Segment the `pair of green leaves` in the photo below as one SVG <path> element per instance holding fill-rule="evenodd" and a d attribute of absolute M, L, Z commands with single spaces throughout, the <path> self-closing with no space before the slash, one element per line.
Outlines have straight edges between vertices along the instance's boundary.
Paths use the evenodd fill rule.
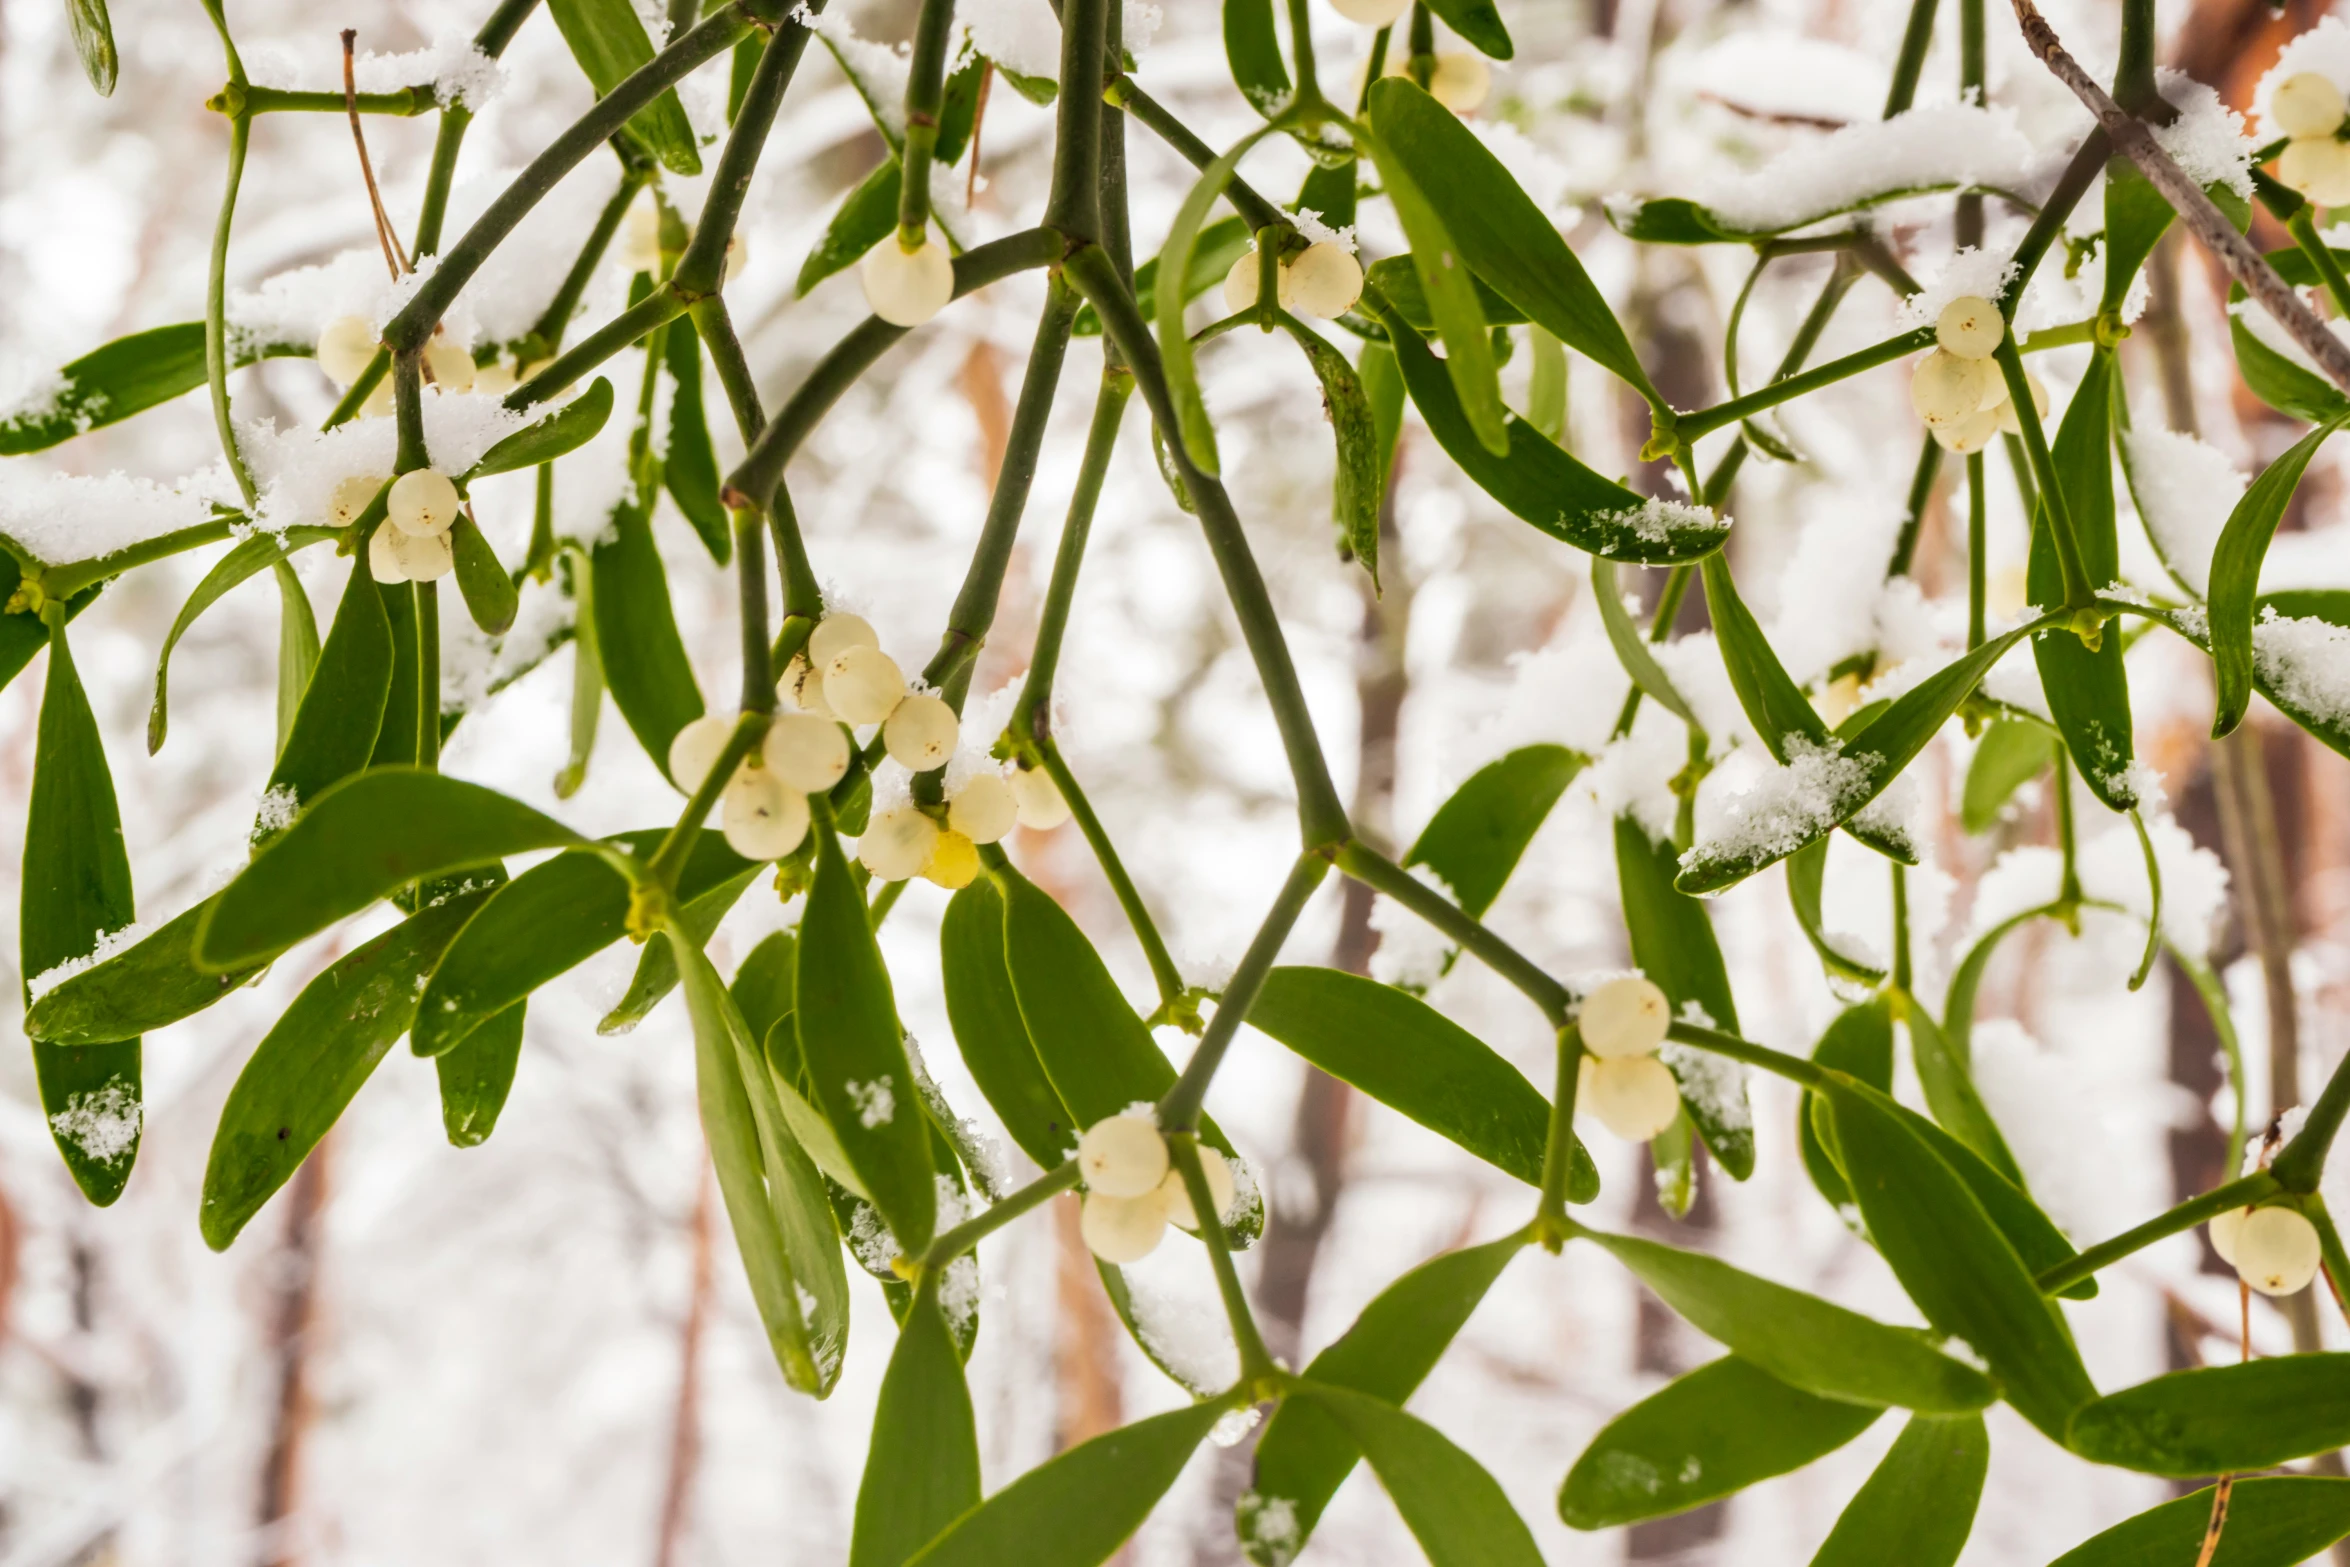
<path fill-rule="evenodd" d="M 643 22 L 628 0 L 549 0 L 549 10 L 565 41 L 599 97 L 610 93 L 619 83 L 653 58 L 655 52 Z M 658 158 L 669 171 L 688 176 L 702 172 L 697 140 L 673 87 L 631 118 L 621 134 Z"/>

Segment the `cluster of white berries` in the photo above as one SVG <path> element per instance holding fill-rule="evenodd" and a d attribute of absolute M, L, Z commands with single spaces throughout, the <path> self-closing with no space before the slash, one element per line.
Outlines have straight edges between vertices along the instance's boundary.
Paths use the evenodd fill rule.
<path fill-rule="evenodd" d="M 2279 179 L 2312 202 L 2326 206 L 2350 204 L 2350 145 L 2338 137 L 2350 112 L 2341 88 L 2326 75 L 2304 71 L 2281 84 L 2269 100 L 2268 123 L 2291 139 L 2277 164 Z"/>
<path fill-rule="evenodd" d="M 806 796 L 829 789 L 847 773 L 851 755 L 848 739 L 835 721 L 805 713 L 776 714 L 760 747 L 740 763 L 722 793 L 722 825 L 727 844 L 745 858 L 765 861 L 791 853 L 804 840 L 812 817 Z M 694 792 L 704 783 L 735 729 L 735 720 L 707 714 L 682 728 L 672 741 L 667 763 L 679 788 Z"/>
<path fill-rule="evenodd" d="M 449 534 L 464 504 L 453 482 L 438 469 L 415 469 L 392 480 L 387 500 L 387 521 L 373 530 L 368 547 L 369 570 L 378 583 L 431 582 L 448 574 L 454 567 L 453 547 Z M 330 514 L 337 525 L 347 525 L 365 509 L 385 481 L 377 475 L 360 475 L 343 479 L 330 498 Z"/>
<path fill-rule="evenodd" d="M 1995 302 L 1971 294 L 1949 302 L 1935 324 L 1938 347 L 1928 352 L 1914 370 L 1910 389 L 1913 407 L 1942 447 L 1962 455 L 1978 452 L 1998 433 L 2021 433 L 2003 373 L 1992 357 L 2006 337 L 2006 324 Z M 2038 412 L 2044 416 L 2048 406 L 2045 390 L 2036 376 L 2025 377 Z"/>
<path fill-rule="evenodd" d="M 2226 1210 L 2209 1221 L 2207 1229 L 2214 1251 L 2235 1268 L 2246 1285 L 2265 1295 L 2279 1297 L 2295 1294 L 2313 1280 L 2321 1264 L 2321 1243 L 2313 1223 L 2294 1208 L 2272 1207 Z"/>
<path fill-rule="evenodd" d="M 1101 1260 L 1118 1266 L 1139 1261 L 1157 1248 L 1169 1222 L 1195 1232 L 1200 1227 L 1180 1171 L 1173 1168 L 1164 1141 L 1146 1106 L 1139 1106 L 1088 1127 L 1079 1141 L 1078 1164 L 1087 1190 L 1082 1202 L 1081 1233 L 1088 1248 Z M 1236 1187 L 1228 1163 L 1218 1151 L 1203 1144 L 1197 1149 L 1208 1190 L 1221 1220 L 1230 1212 Z"/>
<path fill-rule="evenodd" d="M 323 328 L 315 346 L 318 364 L 336 385 L 348 389 L 364 374 L 381 346 L 376 330 L 364 317 L 346 315 L 332 319 Z M 479 371 L 471 354 L 437 331 L 423 351 L 423 371 L 428 382 L 442 390 L 459 393 L 477 390 L 502 392 L 511 389 L 514 374 L 502 361 L 487 371 Z M 358 410 L 363 417 L 388 415 L 395 405 L 392 379 L 388 374 L 379 381 Z"/>
<path fill-rule="evenodd" d="M 1673 1017 L 1669 999 L 1656 984 L 1640 975 L 1614 978 L 1595 988 L 1582 1002 L 1577 1019 L 1586 1053 L 1579 1074 L 1577 1103 L 1618 1137 L 1635 1142 L 1650 1140 L 1671 1125 L 1680 1108 L 1678 1084 L 1670 1070 L 1656 1057 Z"/>
<path fill-rule="evenodd" d="M 1343 244 L 1321 240 L 1292 257 L 1281 258 L 1277 273 L 1277 300 L 1283 309 L 1324 319 L 1335 319 L 1351 309 L 1363 293 L 1364 275 L 1358 260 Z M 1237 313 L 1254 308 L 1260 298 L 1260 253 L 1252 248 L 1237 259 L 1223 281 L 1223 294 L 1229 311 Z"/>
<path fill-rule="evenodd" d="M 860 279 L 869 308 L 888 324 L 910 328 L 928 322 L 952 300 L 954 289 L 953 263 L 945 247 L 926 233 L 918 249 L 906 250 L 893 232 L 867 252 L 860 263 Z"/>

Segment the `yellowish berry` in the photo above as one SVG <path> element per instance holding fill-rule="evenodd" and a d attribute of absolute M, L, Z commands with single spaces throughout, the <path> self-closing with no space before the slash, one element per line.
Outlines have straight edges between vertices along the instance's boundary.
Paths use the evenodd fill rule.
<path fill-rule="evenodd" d="M 747 243 L 741 234 L 737 233 L 730 235 L 723 258 L 721 284 L 732 282 L 747 262 Z"/>
<path fill-rule="evenodd" d="M 397 528 L 378 528 L 378 534 L 387 533 L 391 536 L 392 548 L 409 580 L 417 582 L 435 581 L 453 571 L 453 548 L 449 534 L 411 534 Z"/>
<path fill-rule="evenodd" d="M 410 580 L 394 541 L 402 536 L 387 523 L 375 526 L 369 538 L 368 559 L 370 574 L 376 582 L 383 584 L 399 584 Z"/>
<path fill-rule="evenodd" d="M 906 695 L 904 677 L 897 663 L 876 647 L 852 646 L 842 651 L 826 664 L 823 687 L 826 704 L 837 717 L 855 726 L 884 723 Z"/>
<path fill-rule="evenodd" d="M 622 263 L 626 271 L 657 274 L 660 268 L 659 215 L 656 200 L 649 193 L 630 207 L 624 226 L 620 250 Z"/>
<path fill-rule="evenodd" d="M 1050 775 L 1041 768 L 1016 770 L 1010 780 L 1015 799 L 1019 825 L 1042 832 L 1057 827 L 1069 818 L 1070 810 Z"/>
<path fill-rule="evenodd" d="M 828 790 L 844 776 L 850 761 L 850 747 L 836 720 L 802 712 L 776 714 L 763 743 L 762 754 L 767 769 L 786 785 L 804 795 Z"/>
<path fill-rule="evenodd" d="M 396 405 L 396 395 L 392 377 L 387 372 L 363 400 L 359 409 L 359 417 L 370 418 L 388 417 L 394 413 Z"/>
<path fill-rule="evenodd" d="M 824 698 L 821 674 L 804 655 L 794 655 L 778 682 L 778 695 L 801 712 L 830 719 L 834 716 Z"/>
<path fill-rule="evenodd" d="M 1992 407 L 1998 430 L 2004 433 L 2021 435 L 2021 424 L 2012 402 L 2004 396 Z M 2048 415 L 2050 404 L 2046 387 L 2034 373 L 2026 372 L 2027 387 L 2031 393 L 2037 416 L 2044 421 Z"/>
<path fill-rule="evenodd" d="M 959 738 L 959 720 L 952 707 L 938 696 L 924 693 L 905 696 L 890 712 L 883 726 L 882 737 L 888 755 L 910 771 L 923 772 L 943 765 L 953 754 Z"/>
<path fill-rule="evenodd" d="M 388 515 L 394 526 L 406 533 L 416 535 L 436 535 L 444 533 L 454 524 L 462 504 L 454 483 L 436 468 L 415 469 L 394 479 L 388 498 Z"/>
<path fill-rule="evenodd" d="M 1962 420 L 1929 427 L 1933 439 L 1945 449 L 1956 454 L 1968 455 L 1981 451 L 2002 428 L 2004 414 L 2008 422 L 2013 420 L 2012 410 L 2003 403 L 1993 408 L 1982 409 Z"/>
<path fill-rule="evenodd" d="M 2257 1292 L 2274 1297 L 2290 1296 L 2308 1285 L 2317 1273 L 2322 1257 L 2319 1235 L 2309 1220 L 2293 1208 L 2265 1207 L 2254 1210 L 2244 1220 L 2234 1239 L 2234 1264 L 2241 1278 Z"/>
<path fill-rule="evenodd" d="M 873 627 L 863 618 L 852 613 L 836 612 L 823 617 L 809 635 L 806 648 L 806 657 L 819 667 L 827 665 L 839 654 L 853 646 L 879 648 L 880 640 Z"/>
<path fill-rule="evenodd" d="M 1326 241 L 1311 245 L 1287 265 L 1286 302 L 1304 314 L 1323 319 L 1334 319 L 1346 313 L 1360 298 L 1365 277 L 1357 258 L 1340 244 Z"/>
<path fill-rule="evenodd" d="M 2326 206 L 2350 204 L 2350 145 L 2329 136 L 2298 138 L 2290 142 L 2277 163 L 2278 178 L 2315 204 Z"/>
<path fill-rule="evenodd" d="M 949 891 L 958 891 L 975 880 L 982 868 L 976 845 L 966 836 L 950 829 L 939 832 L 931 854 L 921 871 L 923 878 Z"/>
<path fill-rule="evenodd" d="M 805 795 L 788 787 L 766 768 L 745 766 L 730 780 L 723 796 L 722 824 L 725 840 L 736 853 L 753 861 L 770 861 L 791 853 L 805 839 L 812 815 Z"/>
<path fill-rule="evenodd" d="M 1678 1084 L 1667 1067 L 1653 1056 L 1590 1060 L 1579 1086 L 1579 1105 L 1590 1112 L 1615 1136 L 1630 1142 L 1647 1142 L 1671 1125 L 1679 1109 Z"/>
<path fill-rule="evenodd" d="M 1978 411 L 1983 405 L 1989 380 L 1997 375 L 1997 367 L 1989 361 L 1964 358 L 1938 348 L 1924 355 L 1913 373 L 1910 390 L 1913 409 L 1929 428 L 1961 421 Z"/>
<path fill-rule="evenodd" d="M 500 396 L 515 389 L 519 382 L 515 362 L 502 356 L 476 369 L 473 388 L 477 393 Z"/>
<path fill-rule="evenodd" d="M 1332 6 L 1343 18 L 1360 26 L 1380 28 L 1392 25 L 1408 7 L 1410 0 L 1331 0 Z"/>
<path fill-rule="evenodd" d="M 347 528 L 363 512 L 386 482 L 385 476 L 377 475 L 353 475 L 339 482 L 330 496 L 328 510 L 330 525 Z"/>
<path fill-rule="evenodd" d="M 2283 82 L 2271 96 L 2266 117 L 2272 130 L 2291 138 L 2331 137 L 2341 127 L 2350 108 L 2341 89 L 2331 78 L 2316 72 L 2301 72 Z"/>
<path fill-rule="evenodd" d="M 929 861 L 940 831 L 929 817 L 911 806 L 903 806 L 875 813 L 859 843 L 859 859 L 874 877 L 883 881 L 904 881 L 920 874 Z"/>
<path fill-rule="evenodd" d="M 366 319 L 358 316 L 344 316 L 330 320 L 322 330 L 316 345 L 317 360 L 321 368 L 335 384 L 346 388 L 356 383 L 372 361 L 379 347 L 378 334 Z"/>
<path fill-rule="evenodd" d="M 1490 93 L 1491 70 L 1482 56 L 1473 52 L 1447 52 L 1437 56 L 1426 91 L 1438 102 L 1458 115 L 1467 116 L 1479 109 Z"/>
<path fill-rule="evenodd" d="M 1082 1199 L 1080 1233 L 1090 1251 L 1103 1262 L 1118 1266 L 1139 1261 L 1157 1249 L 1167 1228 L 1166 1204 L 1155 1190 L 1138 1197 L 1122 1198 L 1093 1193 Z"/>
<path fill-rule="evenodd" d="M 926 237 L 919 249 L 909 252 L 900 247 L 894 232 L 867 252 L 860 265 L 860 277 L 869 308 L 884 321 L 903 328 L 921 325 L 936 316 L 953 298 L 954 280 L 951 259 L 943 246 Z"/>
<path fill-rule="evenodd" d="M 733 719 L 716 714 L 704 714 L 680 728 L 671 741 L 667 755 L 668 772 L 673 783 L 688 795 L 699 789 L 727 745 L 735 726 Z"/>
<path fill-rule="evenodd" d="M 1957 298 L 1944 307 L 1937 321 L 1937 341 L 1942 349 L 1961 358 L 1979 360 L 1989 357 L 2005 338 L 2005 323 L 1996 305 L 1987 298 L 1969 295 Z"/>
<path fill-rule="evenodd" d="M 1007 835 L 1018 822 L 1018 803 L 1011 783 L 999 772 L 982 772 L 967 780 L 948 802 L 948 821 L 949 827 L 978 844 L 995 843 Z"/>
<path fill-rule="evenodd" d="M 1081 1175 L 1090 1192 L 1126 1199 L 1141 1196 L 1157 1188 L 1170 1170 L 1166 1146 L 1153 1117 L 1129 1113 L 1103 1118 L 1086 1129 L 1078 1142 L 1078 1160 Z"/>
<path fill-rule="evenodd" d="M 2236 1259 L 2236 1241 L 2251 1210 L 2244 1208 L 2230 1208 L 2213 1217 L 2207 1224 L 2207 1233 L 2214 1250 L 2223 1261 L 2233 1266 Z"/>
<path fill-rule="evenodd" d="M 444 391 L 458 393 L 470 391 L 476 383 L 476 367 L 471 354 L 446 337 L 437 335 L 429 340 L 423 352 L 424 367 L 430 381 Z"/>
<path fill-rule="evenodd" d="M 1223 280 L 1222 291 L 1228 313 L 1236 314 L 1253 308 L 1258 302 L 1261 281 L 1259 252 L 1252 248 L 1237 258 Z"/>
<path fill-rule="evenodd" d="M 1235 1190 L 1235 1183 L 1227 1161 L 1221 1152 L 1202 1143 L 1197 1149 L 1203 1176 L 1220 1222 L 1231 1211 Z M 1188 1231 L 1197 1231 L 1198 1225 L 1187 1187 L 1179 1170 L 1170 1169 L 1162 1183 L 1170 1222 Z"/>
<path fill-rule="evenodd" d="M 1605 1059 L 1651 1055 L 1663 1042 L 1672 1017 L 1671 1003 L 1660 987 L 1643 976 L 1631 975 L 1608 980 L 1591 991 L 1580 1005 L 1578 1021 L 1584 1046 L 1594 1056 Z"/>

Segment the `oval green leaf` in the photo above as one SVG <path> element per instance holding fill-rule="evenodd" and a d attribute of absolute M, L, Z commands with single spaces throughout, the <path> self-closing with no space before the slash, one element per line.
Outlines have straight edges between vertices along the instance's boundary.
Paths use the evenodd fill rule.
<path fill-rule="evenodd" d="M 548 416 L 497 442 L 463 477 L 465 482 L 545 464 L 582 446 L 600 432 L 611 413 L 615 396 L 608 379 L 598 376 L 585 391 L 561 405 Z"/>
<path fill-rule="evenodd" d="M 600 98 L 654 57 L 652 41 L 630 0 L 548 0 L 548 8 L 563 38 Z M 644 144 L 670 172 L 688 176 L 700 174 L 702 167 L 697 141 L 675 89 L 670 87 L 630 119 L 622 133 Z"/>
<path fill-rule="evenodd" d="M 2195 1368 L 2158 1377 L 2087 1404 L 2074 1414 L 2066 1444 L 2091 1461 L 2159 1475 L 2182 1478 L 2264 1469 L 2350 1444 L 2350 1353 L 2310 1353 L 2259 1359 L 2239 1364 Z"/>
<path fill-rule="evenodd" d="M 2132 809 L 2139 797 L 2127 776 L 2134 760 L 2134 742 L 2122 637 L 2113 628 L 2093 651 L 2069 630 L 2050 626 L 2033 636 L 2032 649 L 2050 711 L 2084 782 L 2099 801 L 2116 812 Z M 2095 351 L 2061 423 L 2050 452 L 2089 583 L 2094 587 L 2119 579 L 2119 568 L 2110 430 L 2117 375 L 2112 349 Z M 2029 601 L 2045 611 L 2064 603 L 2064 585 L 2050 514 L 2043 502 L 2036 518 L 2027 571 Z"/>
<path fill-rule="evenodd" d="M 1270 131 L 1269 125 L 1250 134 L 1204 169 L 1180 207 L 1157 260 L 1156 325 L 1169 394 L 1175 406 L 1178 427 L 1168 438 L 1179 439 L 1197 470 L 1211 477 L 1221 475 L 1213 428 L 1199 390 L 1191 340 L 1183 322 L 1184 308 L 1192 294 L 1194 254 L 1207 213 L 1228 185 L 1241 159 Z"/>
<path fill-rule="evenodd" d="M 1445 800 L 1414 841 L 1401 863 L 1408 867 L 1425 867 L 1441 878 L 1465 913 L 1480 919 L 1496 900 L 1530 842 L 1570 782 L 1589 759 L 1560 745 L 1538 744 L 1517 749 L 1480 768 Z"/>
<path fill-rule="evenodd" d="M 1909 1421 L 1812 1559 L 1811 1567 L 1879 1567 L 1892 1562 L 1907 1567 L 1953 1567 L 1970 1535 L 1987 1470 L 1990 1443 L 1981 1416 L 1915 1416 Z"/>
<path fill-rule="evenodd" d="M 662 354 L 674 390 L 669 412 L 667 444 L 661 458 L 662 483 L 716 562 L 725 566 L 732 557 L 731 521 L 721 498 L 721 480 L 706 412 L 700 340 L 690 317 L 680 317 L 662 329 Z"/>
<path fill-rule="evenodd" d="M 2215 548 L 2209 580 L 2208 623 L 2217 690 L 2212 733 L 2216 738 L 2233 730 L 2248 711 L 2255 670 L 2254 626 L 2259 574 L 2271 540 L 2310 460 L 2350 411 L 2333 421 L 2319 425 L 2267 466 L 2247 490 L 2231 514 Z"/>
<path fill-rule="evenodd" d="M 434 1057 L 446 1137 L 454 1147 L 474 1147 L 486 1141 L 492 1133 L 512 1087 L 525 1032 L 526 1004 L 519 1002 L 469 1034 L 457 1046 Z"/>
<path fill-rule="evenodd" d="M 625 503 L 613 511 L 611 529 L 591 550 L 592 610 L 604 679 L 617 707 L 648 756 L 666 775 L 669 746 L 678 731 L 706 710 L 676 624 L 666 576 L 645 509 Z"/>
<path fill-rule="evenodd" d="M 2249 1477 L 2235 1481 L 2229 1501 L 2226 1527 L 2209 1567 L 2293 1567 L 2321 1556 L 2328 1546 L 2350 1533 L 2350 1480 L 2315 1476 Z M 2095 1536 L 2057 1559 L 2049 1567 L 2136 1567 L 2155 1562 L 2194 1563 L 2204 1540 L 2213 1507 L 2213 1488 L 2207 1487 L 2139 1514 Z"/>
<path fill-rule="evenodd" d="M 1227 60 L 1234 85 L 1260 115 L 1270 120 L 1290 106 L 1291 84 L 1275 30 L 1271 0 L 1222 0 L 1222 29 Z"/>
<path fill-rule="evenodd" d="M 256 843 L 264 843 L 291 824 L 305 807 L 333 785 L 365 768 L 377 748 L 394 679 L 394 643 L 383 596 L 361 554 L 350 570 L 340 603 L 265 793 L 264 808 L 253 832 Z"/>
<path fill-rule="evenodd" d="M 494 638 L 512 627 L 518 607 L 518 588 L 470 516 L 459 516 L 449 533 L 454 555 L 454 576 L 471 620 L 482 631 Z"/>
<path fill-rule="evenodd" d="M 1346 549 L 1370 573 L 1375 589 L 1378 585 L 1379 518 L 1385 483 L 1385 468 L 1376 420 L 1368 396 L 1354 369 L 1338 351 L 1286 311 L 1278 316 L 1283 327 L 1305 352 L 1322 389 L 1325 414 L 1333 428 L 1337 455 L 1333 486 L 1333 516 Z"/>
<path fill-rule="evenodd" d="M 972 1405 L 956 1343 L 940 1310 L 937 1275 L 928 1273 L 914 1293 L 879 1391 L 855 1513 L 848 1567 L 900 1567 L 982 1500 L 981 1467 Z"/>
<path fill-rule="evenodd" d="M 1071 1117 L 1045 1073 L 1022 1016 L 1005 957 L 1003 903 L 993 883 L 982 877 L 956 893 L 949 903 L 940 928 L 942 978 L 948 1017 L 966 1067 L 1017 1147 L 1041 1168 L 1052 1169 L 1071 1155 L 1078 1134 Z"/>
<path fill-rule="evenodd" d="M 1433 1567 L 1542 1567 L 1542 1558 L 1525 1523 L 1510 1506 L 1499 1485 L 1481 1465 L 1432 1426 L 1377 1398 L 1343 1387 L 1308 1382 L 1297 1384 L 1290 1397 L 1311 1401 L 1331 1416 L 1362 1450 Z"/>
<path fill-rule="evenodd" d="M 1969 763 L 1961 803 L 1961 825 L 1970 836 L 1989 832 L 2018 788 L 2044 771 L 2054 759 L 2050 733 L 2036 722 L 2003 718 L 1992 723 L 1982 736 Z"/>

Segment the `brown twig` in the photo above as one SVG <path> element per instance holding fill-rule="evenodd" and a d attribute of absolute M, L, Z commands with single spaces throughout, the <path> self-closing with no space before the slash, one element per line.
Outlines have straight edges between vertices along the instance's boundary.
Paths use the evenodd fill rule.
<path fill-rule="evenodd" d="M 976 185 L 979 174 L 982 132 L 994 74 L 993 61 L 984 61 L 977 94 L 970 140 L 966 198 L 966 210 L 975 205 Z"/>
<path fill-rule="evenodd" d="M 412 269 L 382 202 L 364 136 L 362 122 L 356 99 L 354 54 L 356 29 L 346 29 L 341 34 L 344 84 L 347 114 L 357 150 L 377 232 L 389 268 L 395 281 Z"/>
<path fill-rule="evenodd" d="M 2091 110 L 2117 150 L 2131 159 L 2177 212 L 2183 224 L 2246 291 L 2281 326 L 2335 385 L 2350 393 L 2350 347 L 2336 337 L 2156 141 L 2147 123 L 2123 110 L 2071 56 L 2031 0 L 2012 0 L 2024 41 L 2034 54 Z"/>

